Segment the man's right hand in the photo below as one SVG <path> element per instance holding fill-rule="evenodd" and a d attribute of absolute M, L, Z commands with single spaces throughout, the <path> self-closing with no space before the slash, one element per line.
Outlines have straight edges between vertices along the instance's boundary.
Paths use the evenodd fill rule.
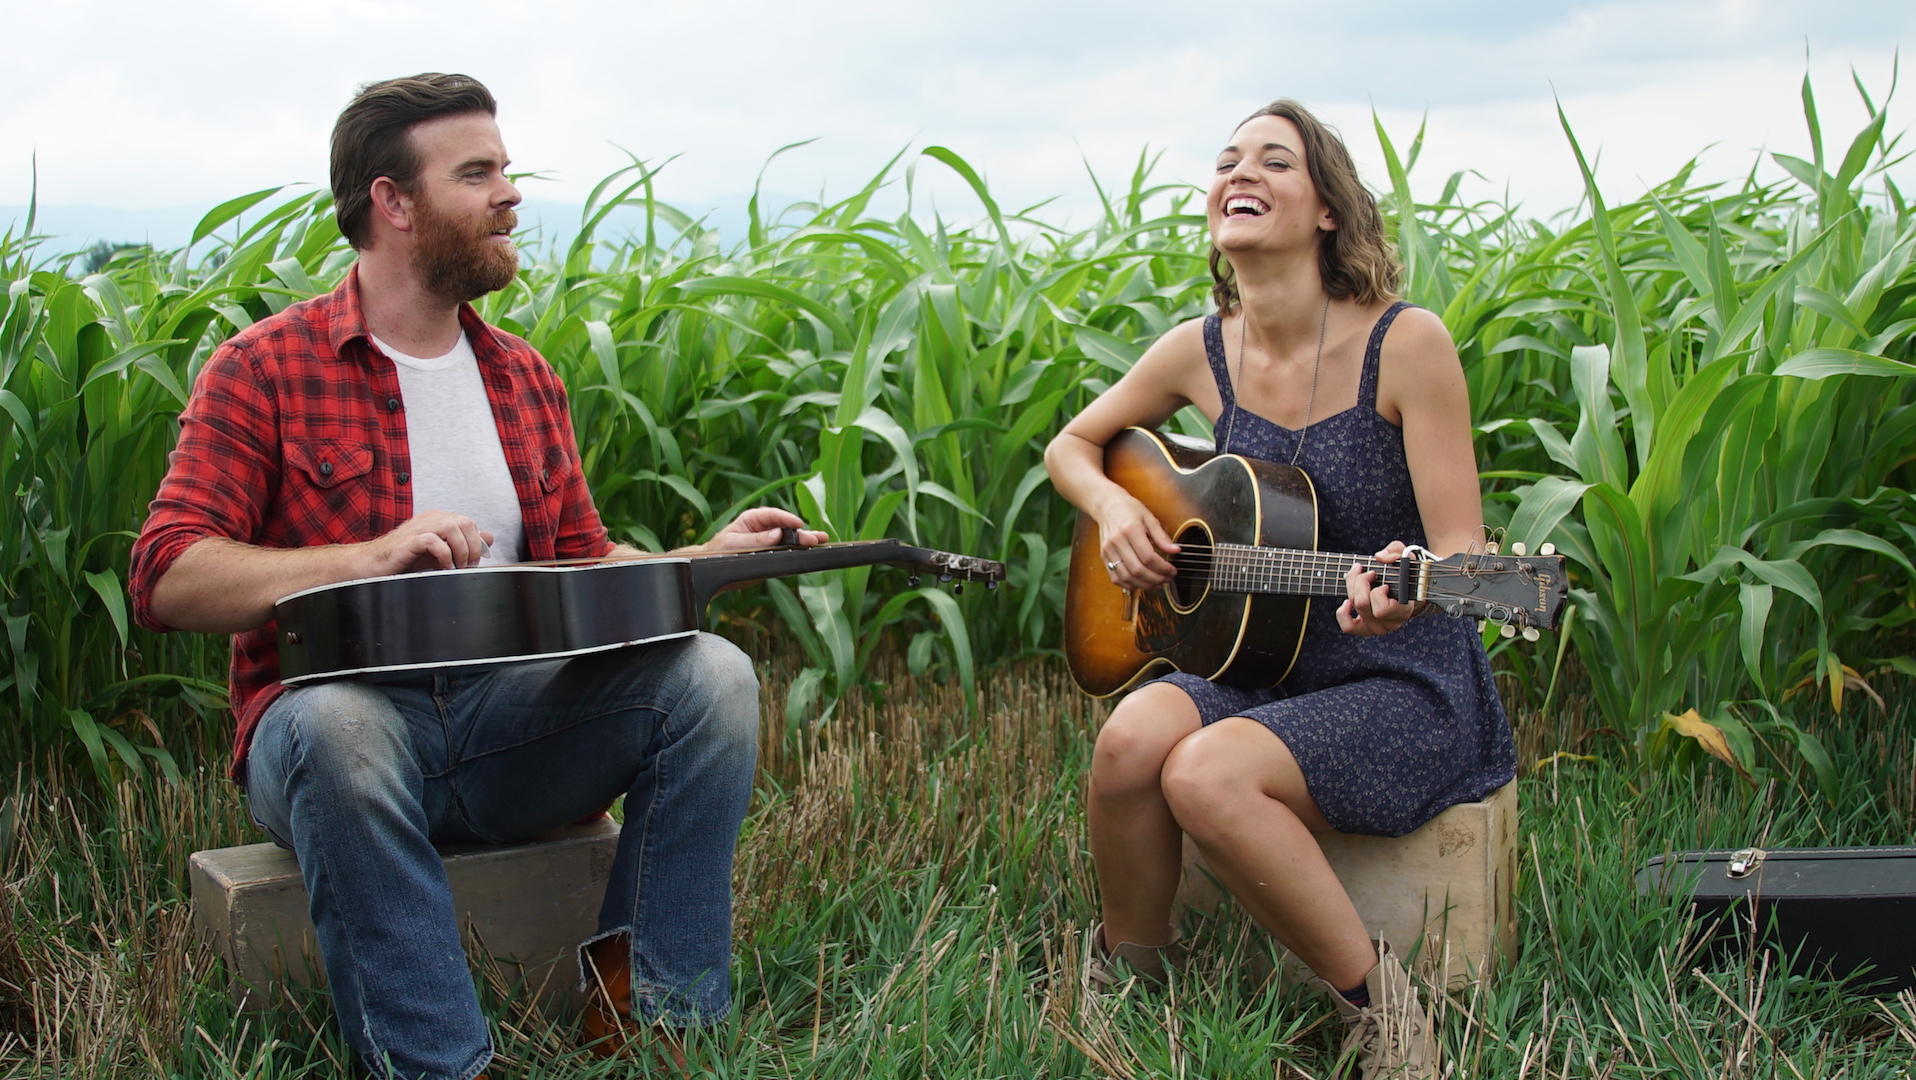
<path fill-rule="evenodd" d="M 464 515 L 428 509 L 377 539 L 360 543 L 281 549 L 256 547 L 219 537 L 206 537 L 186 549 L 156 583 L 150 609 L 157 620 L 176 629 L 201 632 L 234 633 L 253 629 L 271 618 L 276 600 L 302 590 L 364 578 L 386 576 L 420 570 L 461 568 L 476 565 L 486 553 L 493 537 Z"/>
<path fill-rule="evenodd" d="M 429 509 L 411 518 L 383 536 L 359 545 L 366 563 L 366 572 L 358 576 L 377 577 L 423 570 L 464 568 L 474 566 L 489 553 L 494 534 L 480 529 L 471 518 L 452 512 Z"/>

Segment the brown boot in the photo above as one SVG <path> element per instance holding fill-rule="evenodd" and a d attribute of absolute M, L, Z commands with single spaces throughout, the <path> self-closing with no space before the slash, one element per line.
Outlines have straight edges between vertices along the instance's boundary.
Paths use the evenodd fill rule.
<path fill-rule="evenodd" d="M 1112 947 L 1106 944 L 1103 924 L 1099 923 L 1087 932 L 1085 948 L 1085 981 L 1089 988 L 1100 993 L 1114 993 L 1132 973 L 1142 982 L 1153 987 L 1167 984 L 1169 971 L 1182 971 L 1188 958 L 1189 948 L 1178 929 L 1173 926 L 1171 939 L 1163 945 L 1151 947 L 1123 941 Z"/>
<path fill-rule="evenodd" d="M 687 1062 L 681 1040 L 664 1027 L 645 1024 L 634 1018 L 629 939 L 626 934 L 613 934 L 585 946 L 591 984 L 588 988 L 588 1003 L 584 1018 L 583 1031 L 586 1047 L 599 1058 L 663 1056 L 673 1066 L 682 1070 Z"/>
<path fill-rule="evenodd" d="M 1388 950 L 1388 943 L 1378 940 L 1379 962 L 1365 980 L 1371 1003 L 1368 1007 L 1358 1008 L 1322 978 L 1311 982 L 1327 991 L 1347 1032 L 1338 1056 L 1340 1064 L 1355 1061 L 1360 1080 L 1437 1080 L 1438 1047 L 1429 1021 L 1408 972 Z"/>

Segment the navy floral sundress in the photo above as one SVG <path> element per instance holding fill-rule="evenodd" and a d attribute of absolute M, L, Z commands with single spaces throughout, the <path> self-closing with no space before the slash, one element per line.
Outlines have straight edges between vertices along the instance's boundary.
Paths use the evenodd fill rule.
<path fill-rule="evenodd" d="M 1481 799 L 1514 778 L 1515 751 L 1511 731 L 1474 621 L 1435 615 L 1410 620 L 1398 630 L 1376 638 L 1347 635 L 1337 626 L 1334 597 L 1312 601 L 1301 651 L 1288 679 L 1272 691 L 1246 691 L 1180 672 L 1155 680 L 1176 685 L 1193 699 L 1206 725 L 1229 716 L 1249 716 L 1278 735 L 1292 752 L 1323 815 L 1338 831 L 1393 836 L 1410 832 L 1454 804 Z M 1318 501 L 1320 549 L 1369 554 L 1396 540 L 1422 545 L 1426 540 L 1405 456 L 1402 431 L 1375 410 L 1380 350 L 1388 329 L 1408 303 L 1398 301 L 1379 318 L 1366 347 L 1357 406 L 1311 424 L 1297 463 L 1313 480 Z M 1207 354 L 1224 406 L 1214 428 L 1231 440 L 1221 451 L 1288 463 L 1303 434 L 1239 408 L 1229 378 L 1219 319 L 1213 314 L 1203 326 Z"/>

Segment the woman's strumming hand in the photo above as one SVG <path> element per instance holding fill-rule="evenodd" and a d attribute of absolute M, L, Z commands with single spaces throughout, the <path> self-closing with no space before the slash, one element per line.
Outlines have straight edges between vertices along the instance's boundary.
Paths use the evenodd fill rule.
<path fill-rule="evenodd" d="M 1100 528 L 1100 554 L 1112 581 L 1125 588 L 1140 589 L 1162 585 L 1177 573 L 1167 556 L 1177 554 L 1180 549 L 1165 532 L 1155 516 L 1138 500 L 1114 487 L 1114 493 L 1096 515 Z"/>

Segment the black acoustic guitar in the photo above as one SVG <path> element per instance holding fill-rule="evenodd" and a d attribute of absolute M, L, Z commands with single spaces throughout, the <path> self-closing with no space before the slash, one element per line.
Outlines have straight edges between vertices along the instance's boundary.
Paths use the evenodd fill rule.
<path fill-rule="evenodd" d="M 340 677 L 369 677 L 450 667 L 478 667 L 566 657 L 690 635 L 698 631 L 710 598 L 726 586 L 760 579 L 877 564 L 899 564 L 948 582 L 982 581 L 992 589 L 1005 577 L 1002 563 L 908 545 L 896 540 L 874 540 L 688 556 L 656 556 L 565 564 L 520 564 L 415 573 L 337 583 L 283 597 L 275 606 L 282 682 L 293 685 Z"/>
<path fill-rule="evenodd" d="M 1369 555 L 1318 551 L 1315 492 L 1305 472 L 1288 465 L 1214 452 L 1206 445 L 1135 427 L 1118 434 L 1105 446 L 1104 473 L 1143 503 L 1182 550 L 1170 559 L 1178 573 L 1163 587 L 1135 592 L 1115 585 L 1104 565 L 1097 522 L 1084 514 L 1077 519 L 1068 578 L 1064 622 L 1066 659 L 1079 686 L 1096 697 L 1110 696 L 1171 668 L 1247 689 L 1275 686 L 1289 674 L 1302 641 L 1311 596 L 1345 597 L 1345 574 L 1354 563 L 1367 568 L 1400 601 L 1426 600 L 1450 615 L 1471 616 L 1504 624 L 1506 632 L 1556 628 L 1568 586 L 1561 555 L 1489 552 L 1458 554 L 1441 560 L 1413 555 L 1387 566 Z"/>

